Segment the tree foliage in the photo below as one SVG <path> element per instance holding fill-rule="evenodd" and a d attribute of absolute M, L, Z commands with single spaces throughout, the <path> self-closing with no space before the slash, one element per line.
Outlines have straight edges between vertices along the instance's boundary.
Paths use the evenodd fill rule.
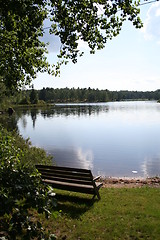
<path fill-rule="evenodd" d="M 91 53 L 94 53 L 96 49 L 100 49 L 104 48 L 106 42 L 119 34 L 123 23 L 126 19 L 130 20 L 136 28 L 140 28 L 142 25 L 139 15 L 140 10 L 138 9 L 139 1 L 129 0 L 74 0 L 7 0 L 9 1 L 0 0 L 0 60 L 0 71 L 3 81 L 8 88 L 12 90 L 18 89 L 24 84 L 30 84 L 32 80 L 36 77 L 36 73 L 46 71 L 56 75 L 59 73 L 60 65 L 67 62 L 70 59 L 73 63 L 77 63 L 77 57 L 83 55 L 78 49 L 78 44 L 79 40 L 87 42 Z M 47 49 L 46 46 L 40 39 L 45 33 L 43 26 L 45 18 L 51 20 L 50 34 L 56 35 L 60 38 L 61 46 L 58 55 L 59 60 L 51 69 L 46 58 Z"/>
<path fill-rule="evenodd" d="M 32 88 L 30 95 L 30 102 L 33 104 L 37 104 L 38 102 L 38 95 L 36 91 L 35 91 L 33 87 Z"/>
<path fill-rule="evenodd" d="M 36 90 L 39 96 L 39 99 L 48 102 L 55 103 L 62 102 L 60 103 L 71 102 L 98 102 L 117 101 L 121 101 L 130 99 L 135 100 L 141 99 L 142 100 L 146 99 L 151 100 L 159 100 L 160 98 L 160 90 L 143 92 L 143 91 L 115 91 L 103 90 L 87 88 L 76 88 L 78 89 L 73 88 L 69 89 L 70 88 L 53 89 L 55 88 L 44 88 L 40 90 Z M 29 93 L 31 91 L 28 91 L 28 95 Z"/>

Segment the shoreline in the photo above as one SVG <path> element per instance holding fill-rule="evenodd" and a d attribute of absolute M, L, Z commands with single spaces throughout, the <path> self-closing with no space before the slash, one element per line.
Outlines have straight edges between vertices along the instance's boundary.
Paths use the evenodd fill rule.
<path fill-rule="evenodd" d="M 138 187 L 138 188 L 146 186 L 149 187 L 155 187 L 160 188 L 160 177 L 155 177 L 147 178 L 143 179 L 145 178 L 121 178 L 109 177 L 107 178 L 100 178 L 100 180 L 103 184 L 103 187 L 108 188 L 134 188 Z"/>

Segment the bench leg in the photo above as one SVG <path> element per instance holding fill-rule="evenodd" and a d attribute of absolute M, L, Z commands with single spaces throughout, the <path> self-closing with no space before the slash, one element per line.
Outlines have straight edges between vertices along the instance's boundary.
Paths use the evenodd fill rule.
<path fill-rule="evenodd" d="M 97 190 L 92 199 L 93 201 L 96 196 L 97 196 L 99 201 L 101 199 L 100 195 L 98 191 Z"/>
<path fill-rule="evenodd" d="M 99 200 L 101 199 L 99 192 L 98 190 L 97 193 L 98 194 L 96 194 Z"/>

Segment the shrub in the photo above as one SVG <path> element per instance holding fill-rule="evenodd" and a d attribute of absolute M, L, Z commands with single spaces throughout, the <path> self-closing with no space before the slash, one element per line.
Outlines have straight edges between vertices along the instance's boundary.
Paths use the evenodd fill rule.
<path fill-rule="evenodd" d="M 10 132 L 5 131 L 0 125 L 0 234 L 3 235 L 3 239 L 34 239 L 32 238 L 41 239 L 49 239 L 48 235 L 44 229 L 41 223 L 35 219 L 33 208 L 39 213 L 44 213 L 47 219 L 48 218 L 52 209 L 56 204 L 55 195 L 52 188 L 42 183 L 39 173 L 32 167 L 32 169 L 29 165 L 22 163 L 24 162 L 20 160 L 25 156 L 25 152 L 21 148 L 17 147 L 15 139 Z"/>
<path fill-rule="evenodd" d="M 30 104 L 30 100 L 28 96 L 23 97 L 20 101 L 19 104 L 24 105 L 29 105 Z"/>

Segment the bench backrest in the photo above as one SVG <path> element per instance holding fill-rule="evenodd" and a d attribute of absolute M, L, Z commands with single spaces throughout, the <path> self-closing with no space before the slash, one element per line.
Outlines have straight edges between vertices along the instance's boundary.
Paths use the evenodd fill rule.
<path fill-rule="evenodd" d="M 58 181 L 62 182 L 73 183 L 84 185 L 93 185 L 93 176 L 90 170 L 86 169 L 70 168 L 66 167 L 52 166 L 40 165 L 36 165 L 36 167 L 41 174 L 42 179 L 46 179 Z"/>

